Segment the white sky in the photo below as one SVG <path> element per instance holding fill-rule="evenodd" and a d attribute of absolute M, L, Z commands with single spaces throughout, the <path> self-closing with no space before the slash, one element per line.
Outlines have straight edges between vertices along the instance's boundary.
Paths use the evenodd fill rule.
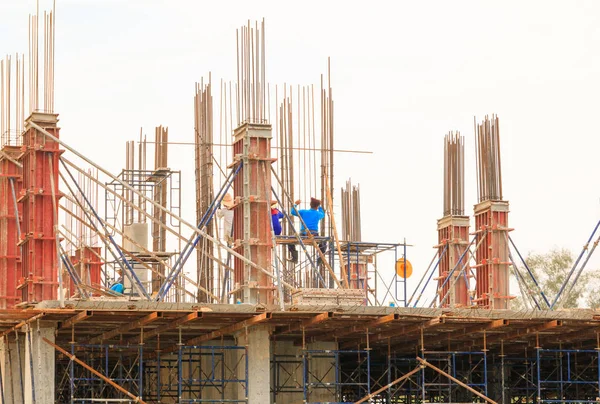
<path fill-rule="evenodd" d="M 57 0 L 57 16 L 55 109 L 60 115 L 63 140 L 115 173 L 124 165 L 124 141 L 137 139 L 140 125 L 150 137 L 156 125 L 169 126 L 170 141 L 193 142 L 193 85 L 212 70 L 214 78 L 235 78 L 235 30 L 249 19 L 267 18 L 267 77 L 271 83 L 317 84 L 321 73 L 325 72 L 327 55 L 332 57 L 332 83 L 336 105 L 336 148 L 374 151 L 374 155 L 336 155 L 336 196 L 347 177 L 362 187 L 363 240 L 393 242 L 405 239 L 416 246 L 408 254 L 419 275 L 431 258 L 436 240 L 436 221 L 442 214 L 442 168 L 443 134 L 458 129 L 466 138 L 466 211 L 471 214 L 476 192 L 473 116 L 497 113 L 500 117 L 504 194 L 511 206 L 510 225 L 517 230 L 512 235 L 522 252 L 544 252 L 556 245 L 578 253 L 600 215 L 599 179 L 596 173 L 600 140 L 593 120 L 600 106 L 600 1 L 523 1 L 324 2 L 320 1 L 286 2 Z M 27 15 L 35 9 L 34 1 L 0 0 L 0 54 L 27 52 Z M 186 180 L 193 180 L 193 149 L 171 147 L 171 168 L 185 170 Z M 193 187 L 187 193 L 192 211 Z M 50 7 L 50 1 L 41 0 L 41 9 Z"/>

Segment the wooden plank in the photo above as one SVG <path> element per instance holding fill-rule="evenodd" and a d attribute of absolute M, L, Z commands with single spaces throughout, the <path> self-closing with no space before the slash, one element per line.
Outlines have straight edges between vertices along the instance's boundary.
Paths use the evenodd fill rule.
<path fill-rule="evenodd" d="M 244 328 L 248 327 L 262 323 L 271 319 L 272 314 L 267 312 L 255 316 L 247 320 L 216 330 L 204 335 L 197 337 L 191 339 L 185 342 L 185 345 L 197 345 L 202 343 L 208 341 L 218 338 L 225 335 L 229 335 L 234 333 Z"/>
<path fill-rule="evenodd" d="M 480 324 L 466 327 L 461 330 L 450 333 L 443 337 L 449 340 L 454 340 L 458 339 L 462 337 L 470 336 L 472 334 L 476 334 L 485 331 L 496 329 L 507 326 L 510 324 L 509 320 L 503 319 L 494 320 L 482 325 Z"/>
<path fill-rule="evenodd" d="M 488 343 L 494 343 L 500 341 L 507 341 L 521 337 L 528 336 L 535 333 L 549 329 L 557 327 L 562 326 L 562 320 L 553 320 L 539 325 L 513 331 L 513 332 L 497 336 L 498 337 L 488 339 Z"/>
<path fill-rule="evenodd" d="M 251 318 L 237 323 L 188 340 L 183 343 L 184 346 L 190 346 L 199 345 L 204 342 L 212 340 L 223 336 L 232 334 L 245 328 L 265 322 L 271 319 L 272 314 L 268 312 L 256 315 Z M 179 347 L 178 345 L 172 345 L 161 350 L 162 353 L 168 353 L 176 351 Z M 146 357 L 150 358 L 155 357 L 156 353 L 152 353 Z"/>
<path fill-rule="evenodd" d="M 520 329 L 504 334 L 497 335 L 490 337 L 485 340 L 487 345 L 499 343 L 502 341 L 508 341 L 519 338 L 527 338 L 541 331 L 542 331 L 562 326 L 563 322 L 562 320 L 553 320 L 540 324 Z M 463 347 L 466 348 L 483 345 L 483 338 L 466 343 Z"/>
<path fill-rule="evenodd" d="M 93 313 L 91 310 L 84 310 L 76 315 L 69 318 L 63 322 L 59 322 L 59 329 L 64 329 L 69 328 L 82 321 L 88 318 L 92 317 Z"/>
<path fill-rule="evenodd" d="M 277 333 L 277 335 L 282 335 L 287 333 L 291 333 L 300 331 L 304 328 L 307 328 L 315 325 L 320 324 L 328 320 L 333 317 L 333 312 L 325 312 L 303 321 L 299 324 L 294 325 L 290 325 Z"/>
<path fill-rule="evenodd" d="M 97 337 L 91 339 L 89 342 L 91 344 L 97 343 L 106 340 L 110 339 L 116 336 L 144 326 L 163 317 L 162 313 L 154 312 L 150 314 L 139 319 L 135 321 L 121 326 L 110 331 L 108 331 Z"/>
<path fill-rule="evenodd" d="M 396 313 L 391 313 L 393 314 L 386 315 L 365 324 L 350 327 L 348 330 L 334 333 L 336 337 L 340 338 L 361 332 L 365 332 L 366 328 L 367 329 L 371 330 L 394 321 L 398 320 L 400 316 Z"/>
<path fill-rule="evenodd" d="M 396 338 L 412 334 L 416 332 L 445 324 L 445 317 L 437 317 L 420 324 L 400 328 L 402 329 L 391 330 L 379 333 L 369 337 L 369 343 L 373 343 L 384 340 Z M 345 348 L 354 347 L 358 344 L 363 345 L 367 343 L 366 338 L 361 338 L 359 342 L 351 341 L 341 345 Z"/>
<path fill-rule="evenodd" d="M 28 324 L 32 321 L 34 321 L 43 317 L 44 317 L 45 313 L 42 313 L 35 315 L 21 322 L 0 334 L 0 338 L 2 338 L 7 335 L 19 329 Z"/>
<path fill-rule="evenodd" d="M 199 312 L 195 311 L 184 316 L 178 318 L 170 323 L 145 332 L 144 333 L 144 341 L 154 337 L 162 333 L 176 328 L 189 322 L 199 319 L 203 318 L 203 312 Z M 139 342 L 139 338 L 135 338 L 128 341 L 128 342 L 133 343 Z"/>

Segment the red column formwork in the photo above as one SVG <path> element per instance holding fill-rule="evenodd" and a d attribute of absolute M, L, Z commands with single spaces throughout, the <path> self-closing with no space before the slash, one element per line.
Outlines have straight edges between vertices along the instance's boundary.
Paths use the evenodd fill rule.
<path fill-rule="evenodd" d="M 75 255 L 71 261 L 82 283 L 96 289 L 100 289 L 101 285 L 101 269 L 103 264 L 100 258 L 101 256 L 101 247 L 81 247 L 76 250 Z M 76 294 L 77 289 L 71 278 L 69 285 L 71 295 Z M 100 294 L 97 293 L 91 293 L 96 296 Z"/>
<path fill-rule="evenodd" d="M 234 155 L 234 161 L 242 161 L 243 165 L 233 183 L 235 200 L 233 234 L 234 240 L 234 249 L 248 260 L 267 270 L 272 271 L 272 244 L 270 207 L 271 195 L 271 164 L 273 160 L 271 156 L 271 126 L 267 124 L 258 124 L 244 123 L 234 131 L 233 151 Z M 234 258 L 234 298 L 246 303 L 272 303 L 274 287 L 272 280 L 268 275 L 238 258 Z"/>
<path fill-rule="evenodd" d="M 60 196 L 58 189 L 58 173 L 59 157 L 62 152 L 59 148 L 59 144 L 46 136 L 31 126 L 31 122 L 37 124 L 55 137 L 59 137 L 59 132 L 57 114 L 33 112 L 26 122 L 26 130 L 23 136 L 22 154 L 19 159 L 23 166 L 23 187 L 20 200 L 23 204 L 23 230 L 21 239 L 22 273 L 18 287 L 21 291 L 22 305 L 29 305 L 45 300 L 56 300 L 58 283 L 58 262 L 54 222 L 58 215 L 57 209 Z"/>
<path fill-rule="evenodd" d="M 475 205 L 476 245 L 480 244 L 475 253 L 476 261 L 476 303 L 479 307 L 493 309 L 509 309 L 510 294 L 509 285 L 509 247 L 507 233 L 509 231 L 508 224 L 509 205 L 507 201 L 485 201 Z"/>
<path fill-rule="evenodd" d="M 440 307 L 464 307 L 469 305 L 469 289 L 467 279 L 470 278 L 469 256 L 464 253 L 469 243 L 469 217 L 465 216 L 446 216 L 438 220 L 438 253 L 441 258 L 438 267 L 438 289 L 439 301 L 445 300 Z M 447 281 L 446 280 L 453 269 L 452 278 Z"/>
<path fill-rule="evenodd" d="M 4 145 L 0 157 L 0 305 L 0 309 L 14 308 L 20 301 L 20 296 L 17 292 L 17 281 L 21 274 L 21 256 L 19 246 L 19 230 L 22 214 L 22 203 L 16 203 L 16 199 L 20 193 L 22 186 L 22 178 L 21 169 L 15 162 L 22 151 L 19 146 Z M 18 208 L 15 213 L 15 204 Z M 13 184 L 11 187 L 11 179 Z"/>
<path fill-rule="evenodd" d="M 349 288 L 354 289 L 361 289 L 368 290 L 368 277 L 367 264 L 363 262 L 367 261 L 367 257 L 363 256 L 358 256 L 358 263 L 357 260 L 357 256 L 355 255 L 349 257 L 345 257 L 344 268 L 345 269 L 347 264 L 348 272 L 348 280 Z M 350 262 L 348 265 L 348 260 Z"/>

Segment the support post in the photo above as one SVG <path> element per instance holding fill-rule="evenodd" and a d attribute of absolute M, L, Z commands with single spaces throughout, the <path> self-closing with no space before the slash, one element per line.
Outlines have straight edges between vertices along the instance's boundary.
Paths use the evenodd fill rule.
<path fill-rule="evenodd" d="M 238 333 L 237 338 L 238 346 L 247 346 L 247 352 L 246 359 L 248 366 L 238 366 L 238 379 L 248 379 L 247 386 L 239 385 L 238 390 L 238 400 L 243 400 L 246 395 L 248 404 L 261 404 L 270 402 L 271 371 L 270 366 L 271 351 L 270 328 L 268 325 L 258 325 L 253 327 L 244 329 Z"/>
<path fill-rule="evenodd" d="M 6 403 L 19 403 L 24 402 L 23 397 L 23 375 L 21 358 L 25 357 L 23 336 L 18 334 L 11 334 L 0 339 L 0 363 L 2 375 L 2 384 L 4 392 L 4 398 Z M 18 343 L 15 338 L 19 339 Z"/>
<path fill-rule="evenodd" d="M 49 404 L 55 403 L 55 353 L 53 348 L 44 342 L 45 339 L 54 343 L 56 326 L 53 324 L 34 322 L 26 325 L 26 335 L 24 340 L 25 350 L 25 354 L 23 358 L 24 390 L 24 403 Z"/>

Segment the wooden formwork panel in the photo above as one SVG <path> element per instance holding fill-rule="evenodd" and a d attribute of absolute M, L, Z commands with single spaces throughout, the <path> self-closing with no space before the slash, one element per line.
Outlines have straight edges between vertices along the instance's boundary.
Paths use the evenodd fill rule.
<path fill-rule="evenodd" d="M 47 138 L 41 133 L 31 127 L 23 135 L 23 153 L 20 158 L 23 168 L 23 186 L 20 199 L 23 204 L 23 235 L 21 243 L 22 261 L 22 273 L 18 287 L 21 291 L 22 304 L 30 304 L 46 300 L 53 300 L 57 299 L 58 277 L 58 260 L 56 246 L 56 237 L 54 222 L 58 215 L 58 206 L 60 195 L 58 190 L 59 176 L 58 171 L 60 151 L 58 143 Z M 55 119 L 53 123 L 43 122 L 39 123 L 49 132 L 57 138 L 59 134 Z"/>
<path fill-rule="evenodd" d="M 20 167 L 13 161 L 5 157 L 0 160 L 0 309 L 13 308 L 20 302 L 20 297 L 17 291 L 17 281 L 21 274 L 21 254 L 18 246 L 19 240 L 18 236 L 19 232 L 20 219 L 17 223 L 17 217 L 22 218 L 22 203 L 16 203 L 18 211 L 15 211 L 15 199 L 22 189 L 22 179 Z M 5 146 L 2 151 L 8 156 L 15 160 L 20 152 L 19 148 L 12 146 Z"/>

